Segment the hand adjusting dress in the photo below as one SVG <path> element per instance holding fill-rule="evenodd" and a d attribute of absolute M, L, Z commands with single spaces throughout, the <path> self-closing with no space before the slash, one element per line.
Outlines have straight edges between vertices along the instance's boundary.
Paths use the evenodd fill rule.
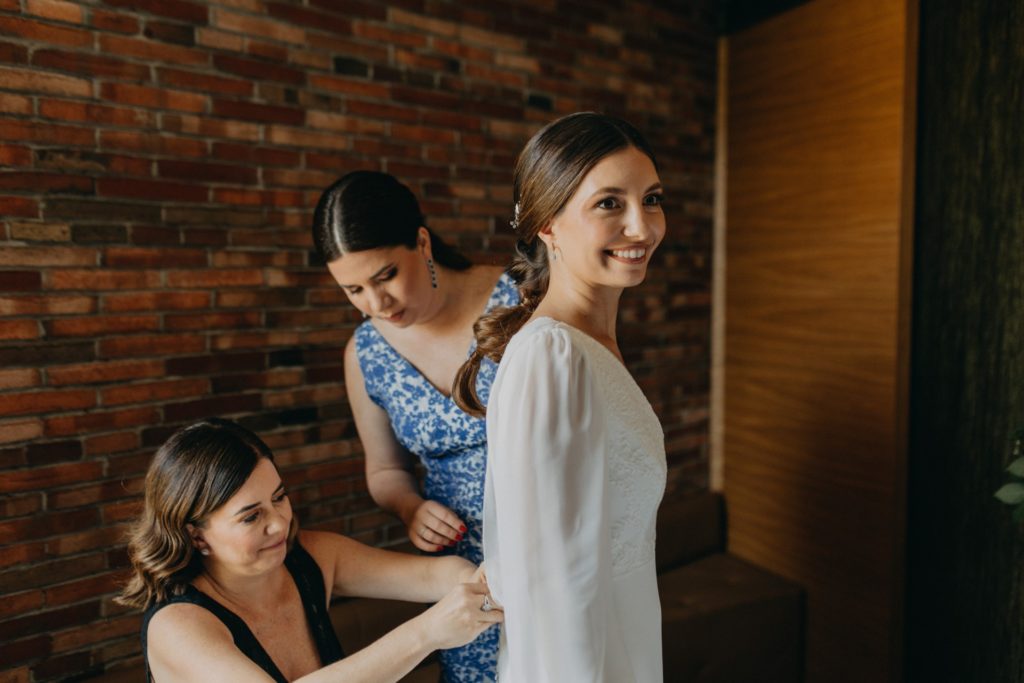
<path fill-rule="evenodd" d="M 498 665 L 498 683 L 658 683 L 662 682 L 661 613 L 654 562 L 656 513 L 665 487 L 666 467 L 663 430 L 647 399 L 624 366 L 608 349 L 582 331 L 547 317 L 528 322 L 510 341 L 494 381 L 487 414 L 488 456 L 484 510 L 484 554 L 490 590 L 505 611 Z"/>
<path fill-rule="evenodd" d="M 366 321 L 359 326 L 355 334 L 356 352 L 367 393 L 371 400 L 387 412 L 393 432 L 401 445 L 419 458 L 426 468 L 424 495 L 452 509 L 468 526 L 463 538 L 454 548 L 445 549 L 442 554 L 457 554 L 479 564 L 482 560 L 482 528 L 483 482 L 487 452 L 485 421 L 463 412 L 451 398 L 433 385 L 404 357 L 391 346 L 370 322 Z M 467 646 L 439 652 L 444 680 L 448 683 L 482 683 L 494 681 L 498 639 L 498 629 L 491 628 Z M 492 291 L 484 311 L 500 306 L 512 306 L 519 302 L 518 290 L 508 274 L 503 272 Z M 484 358 L 477 379 L 477 395 L 486 403 L 497 366 Z"/>

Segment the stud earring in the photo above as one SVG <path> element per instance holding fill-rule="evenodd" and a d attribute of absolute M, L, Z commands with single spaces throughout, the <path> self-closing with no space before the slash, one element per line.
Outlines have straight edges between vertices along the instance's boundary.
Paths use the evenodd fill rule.
<path fill-rule="evenodd" d="M 208 556 L 209 554 L 209 549 L 203 548 L 204 549 L 200 549 L 200 553 L 205 556 Z"/>
<path fill-rule="evenodd" d="M 438 287 L 437 280 L 436 270 L 434 266 L 433 262 L 431 258 L 427 258 L 426 262 L 430 275 L 432 288 L 436 289 Z"/>

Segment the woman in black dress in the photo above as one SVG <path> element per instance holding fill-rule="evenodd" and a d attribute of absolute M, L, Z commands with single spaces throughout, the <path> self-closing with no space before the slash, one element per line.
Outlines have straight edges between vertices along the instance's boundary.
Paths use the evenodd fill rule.
<path fill-rule="evenodd" d="M 129 547 L 134 572 L 119 601 L 145 610 L 142 628 L 143 649 L 150 678 L 161 683 L 215 681 L 381 682 L 398 680 L 433 650 L 463 645 L 502 617 L 499 609 L 491 609 L 485 583 L 474 565 L 460 557 L 427 558 L 375 549 L 334 533 L 299 531 L 270 450 L 256 435 L 228 420 L 211 419 L 179 430 L 160 448 L 147 474 L 144 511 L 135 525 Z M 332 594 L 438 603 L 362 650 L 345 656 L 332 628 L 327 610 Z"/>

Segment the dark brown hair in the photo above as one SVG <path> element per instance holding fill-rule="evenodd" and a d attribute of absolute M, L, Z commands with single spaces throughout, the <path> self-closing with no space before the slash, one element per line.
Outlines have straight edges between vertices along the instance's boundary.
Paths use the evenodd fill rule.
<path fill-rule="evenodd" d="M 451 396 L 464 411 L 482 417 L 486 410 L 476 393 L 476 379 L 483 357 L 499 362 L 510 339 L 529 319 L 547 291 L 549 274 L 547 249 L 538 235 L 562 210 L 574 194 L 587 173 L 606 156 L 629 147 L 634 147 L 645 154 L 657 166 L 654 153 L 639 131 L 621 119 L 593 112 L 579 112 L 558 119 L 546 125 L 528 141 L 518 158 L 514 171 L 513 192 L 515 207 L 513 225 L 519 237 L 515 247 L 516 253 L 508 270 L 519 286 L 520 302 L 517 306 L 499 308 L 480 318 L 473 326 L 477 347 L 456 375 Z"/>
<path fill-rule="evenodd" d="M 431 231 L 411 190 L 389 173 L 362 170 L 348 173 L 325 190 L 320 197 L 314 212 L 312 227 L 313 242 L 324 263 L 329 263 L 348 253 L 402 245 L 410 249 L 416 248 L 419 226 L 427 227 L 430 238 L 433 258 L 439 265 L 454 270 L 467 270 L 472 264 L 466 257 Z"/>
<path fill-rule="evenodd" d="M 252 432 L 229 420 L 213 418 L 179 429 L 157 451 L 146 475 L 144 506 L 141 516 L 131 527 L 128 550 L 133 572 L 117 601 L 122 604 L 143 609 L 181 593 L 187 584 L 202 571 L 202 563 L 193 546 L 187 525 L 203 526 L 210 515 L 227 502 L 241 487 L 252 473 L 261 458 L 273 459 L 273 454 L 264 442 Z M 288 537 L 290 544 L 298 530 L 294 515 Z"/>

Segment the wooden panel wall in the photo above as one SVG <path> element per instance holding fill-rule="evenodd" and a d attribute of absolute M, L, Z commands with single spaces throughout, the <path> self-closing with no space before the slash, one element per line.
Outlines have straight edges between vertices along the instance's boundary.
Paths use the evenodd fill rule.
<path fill-rule="evenodd" d="M 728 38 L 726 239 L 723 457 L 731 552 L 801 582 L 808 590 L 807 681 L 856 682 L 897 680 L 900 671 L 908 325 L 914 47 L 913 11 L 907 2 L 863 0 L 816 0 Z"/>

